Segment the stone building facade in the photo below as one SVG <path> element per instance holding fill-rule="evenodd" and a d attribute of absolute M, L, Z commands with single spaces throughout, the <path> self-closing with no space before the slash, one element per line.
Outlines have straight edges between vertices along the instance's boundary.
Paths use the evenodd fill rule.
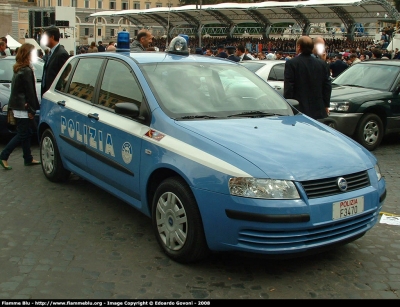
<path fill-rule="evenodd" d="M 35 8 L 36 4 L 34 0 L 0 0 L 0 36 L 4 36 L 8 34 L 15 38 L 18 41 L 20 37 L 24 38 L 26 31 L 28 28 L 28 10 L 31 8 Z"/>

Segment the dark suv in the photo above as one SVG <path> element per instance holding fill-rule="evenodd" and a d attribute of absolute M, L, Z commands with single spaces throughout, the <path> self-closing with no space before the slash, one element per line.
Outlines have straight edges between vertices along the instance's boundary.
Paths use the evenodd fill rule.
<path fill-rule="evenodd" d="M 371 60 L 356 64 L 350 67 L 338 76 L 332 83 L 332 91 L 330 107 L 330 116 L 322 121 L 323 122 L 354 139 L 366 148 L 371 151 L 377 148 L 385 135 L 400 132 L 400 60 Z"/>

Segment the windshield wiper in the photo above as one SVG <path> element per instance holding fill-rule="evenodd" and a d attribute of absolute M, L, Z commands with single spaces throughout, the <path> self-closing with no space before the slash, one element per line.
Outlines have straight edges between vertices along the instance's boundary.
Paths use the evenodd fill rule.
<path fill-rule="evenodd" d="M 363 88 L 364 86 L 352 84 L 337 84 L 335 85 L 346 86 L 355 87 L 359 87 Z"/>
<path fill-rule="evenodd" d="M 176 118 L 174 119 L 213 119 L 218 118 L 217 116 L 203 115 L 186 115 L 188 116 L 184 116 Z"/>
<path fill-rule="evenodd" d="M 0 83 L 10 83 L 13 81 L 9 80 L 0 80 Z"/>
<path fill-rule="evenodd" d="M 274 113 L 265 112 L 259 111 L 245 111 L 247 112 L 243 112 L 235 114 L 230 115 L 227 117 L 258 117 L 275 116 L 279 114 Z"/>

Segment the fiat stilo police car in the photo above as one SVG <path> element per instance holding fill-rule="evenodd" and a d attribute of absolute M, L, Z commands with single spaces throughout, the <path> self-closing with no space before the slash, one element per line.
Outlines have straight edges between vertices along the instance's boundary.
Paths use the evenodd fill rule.
<path fill-rule="evenodd" d="M 51 87 L 42 97 L 39 133 L 43 174 L 52 182 L 65 181 L 73 173 L 89 181 L 121 199 L 149 217 L 159 244 L 169 257 L 177 262 L 186 263 L 202 260 L 212 252 L 243 252 L 269 256 L 293 256 L 325 250 L 360 238 L 376 224 L 386 195 L 385 181 L 382 177 L 376 159 L 372 153 L 339 132 L 302 114 L 295 107 L 297 102 L 287 101 L 262 79 L 243 66 L 225 59 L 188 54 L 186 43 L 178 38 L 171 41 L 169 52 L 115 53 L 92 53 L 71 57 L 61 70 Z"/>

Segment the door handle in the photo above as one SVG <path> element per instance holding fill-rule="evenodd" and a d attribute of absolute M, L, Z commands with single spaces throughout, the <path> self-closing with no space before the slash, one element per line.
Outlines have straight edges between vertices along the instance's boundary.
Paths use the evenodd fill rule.
<path fill-rule="evenodd" d="M 58 101 L 57 104 L 61 106 L 65 106 L 65 101 Z"/>
<path fill-rule="evenodd" d="M 93 118 L 91 119 L 99 120 L 99 118 L 98 114 L 94 113 L 93 115 L 93 113 L 89 113 L 88 116 L 88 118 Z"/>
<path fill-rule="evenodd" d="M 279 86 L 274 86 L 274 88 L 278 90 L 283 89 Z"/>

